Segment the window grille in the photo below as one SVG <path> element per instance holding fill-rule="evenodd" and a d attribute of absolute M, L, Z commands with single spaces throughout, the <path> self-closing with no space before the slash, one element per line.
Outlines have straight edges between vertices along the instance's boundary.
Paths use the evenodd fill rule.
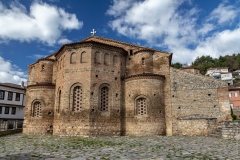
<path fill-rule="evenodd" d="M 42 115 L 42 106 L 41 102 L 35 102 L 33 108 L 33 117 L 41 117 Z"/>
<path fill-rule="evenodd" d="M 82 109 L 82 88 L 80 86 L 76 86 L 73 91 L 73 111 L 81 111 Z"/>
<path fill-rule="evenodd" d="M 100 111 L 108 111 L 108 95 L 109 91 L 108 87 L 104 87 L 102 88 L 101 89 L 101 97 L 100 102 L 101 100 L 100 107 Z"/>
<path fill-rule="evenodd" d="M 146 98 L 138 98 L 136 101 L 137 105 L 136 103 L 137 111 L 137 115 L 146 115 L 147 113 L 147 107 Z"/>

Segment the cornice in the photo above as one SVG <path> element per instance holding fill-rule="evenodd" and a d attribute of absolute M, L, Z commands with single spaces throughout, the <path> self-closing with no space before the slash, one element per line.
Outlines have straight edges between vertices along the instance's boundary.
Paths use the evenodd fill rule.
<path fill-rule="evenodd" d="M 55 89 L 55 83 L 36 83 L 38 84 L 29 85 L 28 84 L 27 89 L 31 89 L 30 88 L 32 89 L 33 88 L 42 88 Z"/>
<path fill-rule="evenodd" d="M 158 79 L 163 81 L 164 79 L 165 81 L 165 76 L 163 75 L 148 73 L 142 73 L 144 74 L 139 74 L 126 77 L 125 76 L 125 81 L 128 81 L 142 79 Z"/>

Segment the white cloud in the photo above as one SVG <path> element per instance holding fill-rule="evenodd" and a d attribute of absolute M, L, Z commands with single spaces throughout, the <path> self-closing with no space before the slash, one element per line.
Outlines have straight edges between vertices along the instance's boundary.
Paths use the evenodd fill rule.
<path fill-rule="evenodd" d="M 209 21 L 214 20 L 218 20 L 216 21 L 220 24 L 223 24 L 228 22 L 232 22 L 236 17 L 238 13 L 238 11 L 235 7 L 230 5 L 225 5 L 227 4 L 223 3 L 218 6 L 218 7 L 214 9 L 210 15 L 209 19 L 208 19 Z"/>
<path fill-rule="evenodd" d="M 153 0 L 133 1 L 130 5 L 127 0 L 114 0 L 112 5 L 111 5 L 106 13 L 114 18 L 109 24 L 112 29 L 120 34 L 134 39 L 146 41 L 149 46 L 157 46 L 173 53 L 173 62 L 189 63 L 193 61 L 197 56 L 208 55 L 215 57 L 222 55 L 236 53 L 240 53 L 240 45 L 238 45 L 240 35 L 239 26 L 234 27 L 231 23 L 236 19 L 237 14 L 239 14 L 239 10 L 232 5 L 228 5 L 225 1 L 221 3 L 209 13 L 209 15 L 205 17 L 200 17 L 202 16 L 201 12 L 205 12 L 202 9 L 194 7 L 194 1 L 188 0 L 178 0 L 180 1 L 172 0 Z M 225 29 L 231 25 L 231 30 Z M 182 6 L 188 7 L 190 9 L 183 8 Z M 200 20 L 197 18 L 204 18 Z M 117 5 L 121 2 L 120 6 Z"/>
<path fill-rule="evenodd" d="M 23 72 L 16 66 L 10 63 L 12 62 L 5 60 L 0 56 L 0 65 L 1 63 L 0 72 L 0 82 L 3 83 L 7 82 L 8 83 L 20 84 L 22 81 L 27 82 L 27 75 Z"/>
<path fill-rule="evenodd" d="M 36 54 L 32 54 L 34 55 L 28 56 L 26 57 L 31 58 L 37 60 L 41 58 L 43 58 L 49 55 Z"/>
<path fill-rule="evenodd" d="M 68 39 L 64 38 L 60 39 L 60 41 L 59 39 L 58 44 L 65 44 L 73 42 L 72 41 Z"/>
<path fill-rule="evenodd" d="M 24 41 L 28 41 L 37 40 L 47 44 L 52 45 L 57 42 L 60 38 L 63 30 L 79 29 L 83 26 L 83 22 L 78 20 L 75 14 L 68 13 L 61 8 L 41 2 L 35 1 L 30 7 L 29 14 L 26 9 L 21 3 L 15 2 L 10 4 L 9 9 L 0 2 L 0 20 L 1 18 L 0 25 L 0 41 L 15 40 Z"/>

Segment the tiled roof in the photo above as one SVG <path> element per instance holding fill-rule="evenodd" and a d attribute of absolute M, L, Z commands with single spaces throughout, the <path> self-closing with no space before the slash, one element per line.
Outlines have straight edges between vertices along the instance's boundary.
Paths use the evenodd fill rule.
<path fill-rule="evenodd" d="M 25 90 L 26 88 L 26 86 L 23 86 L 23 87 L 20 85 L 15 84 L 11 83 L 0 83 L 0 86 L 4 86 L 14 88 L 21 89 Z"/>

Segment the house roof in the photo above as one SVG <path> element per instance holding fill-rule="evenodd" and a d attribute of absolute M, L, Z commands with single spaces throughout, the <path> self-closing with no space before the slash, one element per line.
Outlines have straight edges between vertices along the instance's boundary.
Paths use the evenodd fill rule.
<path fill-rule="evenodd" d="M 13 88 L 25 90 L 26 88 L 26 86 L 23 86 L 11 83 L 0 83 L 0 86 L 10 87 Z"/>

